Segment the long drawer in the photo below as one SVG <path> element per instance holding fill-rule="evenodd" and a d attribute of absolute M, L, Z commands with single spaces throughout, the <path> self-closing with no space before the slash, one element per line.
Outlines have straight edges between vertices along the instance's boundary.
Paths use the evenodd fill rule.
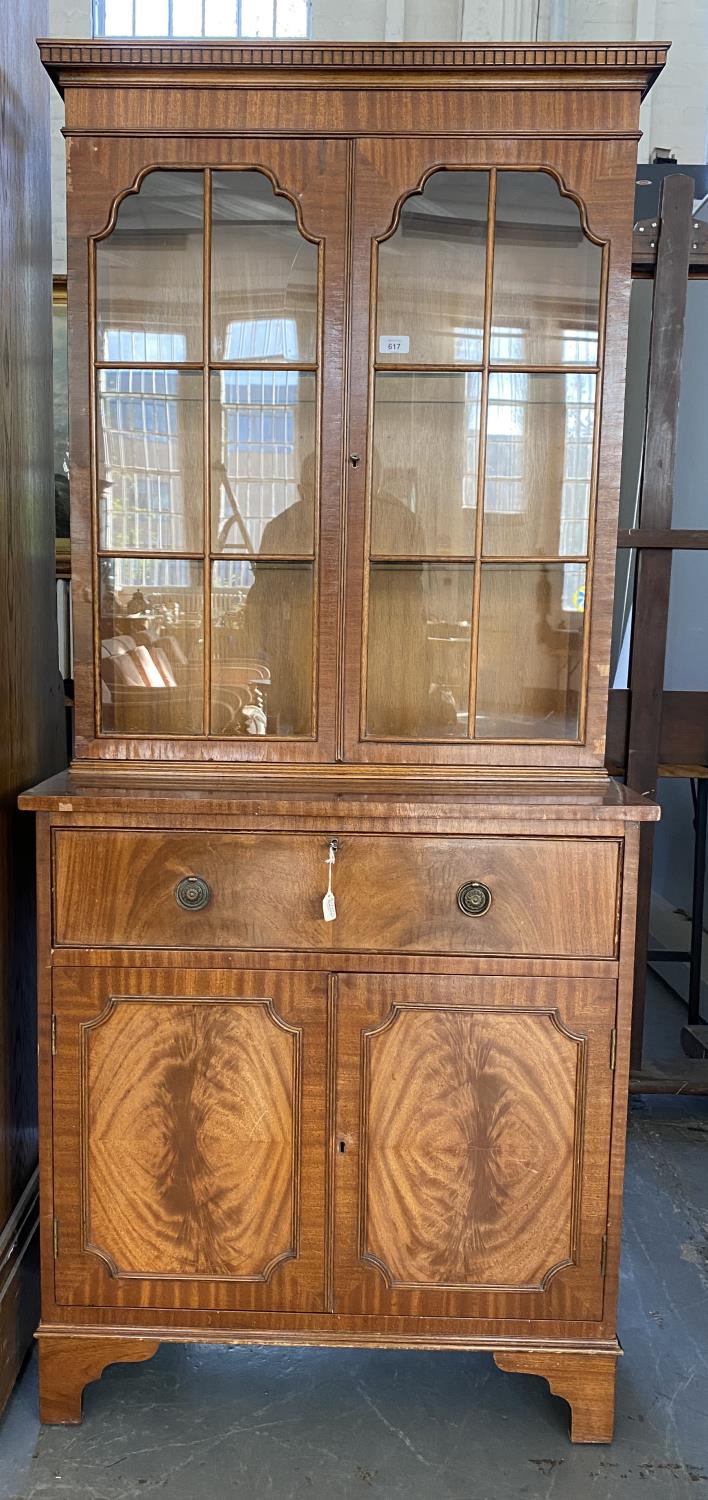
<path fill-rule="evenodd" d="M 144 948 L 322 950 L 478 955 L 614 957 L 620 852 L 617 839 L 505 837 L 448 837 L 340 834 L 332 878 L 337 919 L 324 921 L 322 901 L 327 888 L 329 839 L 318 834 L 68 830 L 56 831 L 54 850 L 54 940 L 57 945 Z"/>

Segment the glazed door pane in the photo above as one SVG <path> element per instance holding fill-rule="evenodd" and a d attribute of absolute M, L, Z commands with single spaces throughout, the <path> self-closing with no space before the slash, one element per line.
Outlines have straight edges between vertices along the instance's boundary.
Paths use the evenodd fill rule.
<path fill-rule="evenodd" d="M 203 320 L 204 184 L 202 172 L 156 170 L 143 177 L 137 192 L 129 192 L 118 204 L 115 222 L 108 235 L 96 243 L 96 358 L 107 362 L 148 363 L 160 361 L 202 360 Z"/>
<path fill-rule="evenodd" d="M 108 732 L 132 735 L 197 735 L 203 732 L 203 667 L 202 652 L 204 605 L 203 563 L 184 559 L 137 557 L 100 559 L 99 576 L 102 724 Z"/>
<path fill-rule="evenodd" d="M 97 465 L 100 548 L 107 552 L 194 552 L 203 548 L 203 381 L 201 372 L 172 369 L 124 369 L 100 369 L 98 376 L 97 419 Z"/>
<path fill-rule="evenodd" d="M 214 563 L 212 577 L 212 725 L 215 734 L 305 736 L 312 733 L 313 565 L 268 559 L 251 562 L 233 561 Z"/>
<path fill-rule="evenodd" d="M 596 365 L 598 357 L 599 312 L 602 250 L 584 234 L 577 205 L 572 199 L 561 195 L 555 179 L 545 172 L 502 172 L 497 173 L 491 347 L 491 362 L 536 365 Z"/>
<path fill-rule="evenodd" d="M 475 542 L 481 375 L 477 372 L 446 374 L 398 374 L 378 372 L 375 379 L 374 404 L 374 443 L 371 508 L 371 557 L 435 557 L 473 555 Z"/>
<path fill-rule="evenodd" d="M 213 359 L 222 361 L 283 362 L 315 362 L 317 355 L 317 297 L 318 263 L 317 247 L 303 238 L 296 221 L 295 210 L 290 200 L 274 194 L 271 182 L 262 172 L 214 172 L 212 181 L 211 331 Z"/>
<path fill-rule="evenodd" d="M 582 657 L 586 570 L 583 563 L 528 565 L 486 565 L 482 572 L 476 712 L 476 735 L 486 739 L 572 739 L 578 736 L 582 679 Z"/>
<path fill-rule="evenodd" d="M 174 971 L 83 969 L 61 971 L 54 979 L 57 1032 L 54 1097 L 54 1211 L 59 1222 L 59 1254 L 54 1266 L 57 1301 L 68 1304 L 175 1309 L 324 1310 L 324 1233 L 323 1212 L 326 977 L 188 970 Z"/>
<path fill-rule="evenodd" d="M 370 734 L 386 738 L 419 739 L 459 738 L 466 735 L 469 709 L 470 633 L 473 568 L 456 565 L 376 563 L 371 567 L 368 616 L 366 725 Z"/>
<path fill-rule="evenodd" d="M 246 369 L 214 371 L 211 377 L 212 552 L 270 556 L 313 556 L 317 467 L 316 442 L 316 375 L 297 370 Z"/>
<path fill-rule="evenodd" d="M 612 1090 L 609 1049 L 615 1004 L 614 980 L 368 976 L 338 976 L 337 1135 L 347 1146 L 336 1158 L 337 1259 L 335 1269 L 335 1309 L 349 1315 L 528 1320 L 550 1318 L 600 1320 L 603 1296 L 601 1257 L 607 1214 L 607 1170 Z"/>
<path fill-rule="evenodd" d="M 399 740 L 402 760 L 475 762 L 473 742 L 498 743 L 583 743 L 586 690 L 585 596 L 590 584 L 591 544 L 597 475 L 597 423 L 603 252 L 583 226 L 579 205 L 549 172 L 445 169 L 438 164 L 425 174 L 422 148 L 408 146 L 410 178 L 424 181 L 401 196 L 403 169 L 393 147 L 365 142 L 361 147 L 355 258 L 365 256 L 367 230 L 377 231 L 370 234 L 372 303 L 366 431 L 371 443 L 363 482 L 350 474 L 350 489 L 365 512 L 362 545 L 360 701 L 357 723 L 349 716 L 349 755 L 374 761 L 382 741 Z"/>
<path fill-rule="evenodd" d="M 151 170 L 115 206 L 108 229 L 95 241 L 96 323 L 93 335 L 96 523 L 99 556 L 94 618 L 100 657 L 99 734 L 123 737 L 221 739 L 220 758 L 246 758 L 252 737 L 275 743 L 259 747 L 259 759 L 334 758 L 336 644 L 331 622 L 339 566 L 345 231 L 346 203 L 335 187 L 347 161 L 344 143 L 243 142 L 238 155 L 257 159 L 258 167 Z M 233 155 L 225 141 L 215 154 L 228 162 Z M 187 743 L 174 758 L 195 758 Z"/>
<path fill-rule="evenodd" d="M 483 172 L 439 171 L 430 176 L 422 192 L 405 199 L 395 232 L 380 244 L 378 251 L 377 354 L 383 364 L 451 366 L 460 363 L 481 363 L 483 342 L 488 174 Z"/>
<path fill-rule="evenodd" d="M 587 556 L 592 471 L 596 376 L 588 372 L 553 374 L 500 371 L 490 373 L 487 415 L 483 550 L 486 558 L 494 555 L 528 557 Z"/>

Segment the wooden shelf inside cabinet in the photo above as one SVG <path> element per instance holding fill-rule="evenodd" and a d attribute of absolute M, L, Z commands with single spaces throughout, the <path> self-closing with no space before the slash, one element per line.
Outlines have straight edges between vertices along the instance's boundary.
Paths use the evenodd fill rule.
<path fill-rule="evenodd" d="M 83 1386 L 113 1360 L 143 1360 L 163 1339 L 487 1349 L 503 1368 L 541 1374 L 572 1405 L 574 1441 L 610 1441 L 617 1345 L 615 1326 L 638 833 L 657 810 L 611 781 L 603 766 L 638 105 L 666 57 L 663 45 L 586 47 L 42 42 L 42 59 L 64 97 L 71 156 L 68 221 L 76 743 L 72 770 L 23 798 L 39 822 L 44 1246 L 41 1399 L 45 1421 L 78 1421 Z"/>

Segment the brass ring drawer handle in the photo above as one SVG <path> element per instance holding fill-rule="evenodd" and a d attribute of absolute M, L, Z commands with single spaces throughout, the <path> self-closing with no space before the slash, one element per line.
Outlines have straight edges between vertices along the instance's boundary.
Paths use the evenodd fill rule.
<path fill-rule="evenodd" d="M 203 909 L 209 902 L 211 895 L 211 891 L 207 882 L 200 877 L 191 875 L 185 877 L 179 881 L 175 889 L 175 898 L 179 906 L 188 911 L 197 911 Z"/>
<path fill-rule="evenodd" d="M 461 912 L 466 916 L 482 916 L 489 910 L 492 900 L 491 890 L 482 882 L 472 881 L 462 884 L 457 892 L 457 904 Z"/>

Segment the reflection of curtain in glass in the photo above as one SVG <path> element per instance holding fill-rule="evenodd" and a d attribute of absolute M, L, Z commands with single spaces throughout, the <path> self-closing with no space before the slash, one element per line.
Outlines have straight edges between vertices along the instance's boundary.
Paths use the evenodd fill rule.
<path fill-rule="evenodd" d="M 488 410 L 486 466 L 485 508 L 488 513 L 506 515 L 519 514 L 527 508 L 524 487 L 527 464 L 526 441 L 528 390 L 528 376 L 524 374 L 500 372 L 491 377 Z"/>
<path fill-rule="evenodd" d="M 313 424 L 313 406 L 303 398 L 306 392 L 314 400 L 314 377 L 303 376 L 297 371 L 269 370 L 219 372 L 218 428 L 214 435 L 219 449 L 213 456 L 219 499 L 215 544 L 218 551 L 232 549 L 260 551 L 268 523 L 298 504 L 305 460 L 314 446 L 314 427 L 309 438 L 303 429 Z M 278 550 L 307 551 L 311 540 L 307 535 L 307 523 L 311 521 L 311 509 L 302 524 L 303 538 L 298 546 Z"/>

